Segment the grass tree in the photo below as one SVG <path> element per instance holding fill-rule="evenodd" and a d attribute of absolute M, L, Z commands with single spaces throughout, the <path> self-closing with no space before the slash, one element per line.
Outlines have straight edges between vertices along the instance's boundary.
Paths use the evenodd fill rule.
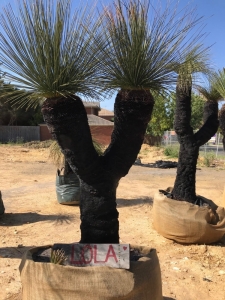
<path fill-rule="evenodd" d="M 21 2 L 18 13 L 9 5 L 3 10 L 0 21 L 1 25 L 0 58 L 4 63 L 7 79 L 15 83 L 19 91 L 7 95 L 12 101 L 19 102 L 23 105 L 33 105 L 39 100 L 43 100 L 42 113 L 51 133 L 60 146 L 64 155 L 72 170 L 79 175 L 80 181 L 81 243 L 119 243 L 119 231 L 118 212 L 116 208 L 116 190 L 120 179 L 127 174 L 135 160 L 142 144 L 147 125 L 150 119 L 154 103 L 151 92 L 169 88 L 176 80 L 176 74 L 171 70 L 174 63 L 182 60 L 182 53 L 193 43 L 185 44 L 185 38 L 198 23 L 199 19 L 193 17 L 191 10 L 178 17 L 171 6 L 161 12 L 151 6 L 149 2 L 142 3 L 137 0 L 132 0 L 128 2 L 116 1 L 111 8 L 106 8 L 96 22 L 92 22 L 94 16 L 78 10 L 71 16 L 70 0 L 51 0 L 25 0 Z M 111 142 L 103 155 L 99 156 L 93 145 L 85 109 L 80 96 L 98 98 L 101 90 L 107 91 L 119 89 L 115 102 L 115 119 Z"/>
<path fill-rule="evenodd" d="M 217 90 L 221 95 L 223 100 L 225 99 L 225 70 L 223 67 L 223 70 L 219 70 L 218 72 L 214 74 L 213 79 L 214 83 L 215 81 L 215 86 Z M 223 104 L 219 112 L 219 121 L 220 125 L 219 125 L 222 132 L 223 138 L 222 140 L 223 144 L 224 152 L 225 150 L 225 104 Z"/>
<path fill-rule="evenodd" d="M 176 106 L 174 122 L 174 128 L 177 134 L 180 145 L 177 172 L 173 192 L 173 198 L 177 200 L 186 201 L 192 203 L 198 203 L 196 197 L 196 169 L 200 146 L 204 145 L 217 131 L 219 123 L 218 122 L 218 100 L 221 98 L 214 86 L 208 88 L 198 87 L 199 91 L 206 100 L 204 107 L 203 120 L 203 124 L 197 132 L 194 132 L 191 126 L 191 96 L 193 79 L 193 75 L 200 72 L 205 73 L 209 73 L 208 56 L 208 49 L 204 49 L 201 45 L 193 49 L 193 51 L 189 52 L 183 64 L 177 65 L 178 78 L 176 88 Z"/>

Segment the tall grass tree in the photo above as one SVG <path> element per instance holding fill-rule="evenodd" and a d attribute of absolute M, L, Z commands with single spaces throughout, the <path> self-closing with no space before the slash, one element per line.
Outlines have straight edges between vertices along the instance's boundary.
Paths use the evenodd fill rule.
<path fill-rule="evenodd" d="M 197 132 L 194 131 L 191 125 L 191 99 L 193 82 L 197 80 L 196 75 L 201 73 L 210 75 L 211 69 L 209 63 L 209 49 L 204 47 L 202 44 L 198 44 L 193 50 L 188 53 L 184 62 L 177 65 L 178 78 L 176 88 L 176 105 L 174 123 L 174 128 L 177 135 L 180 146 L 177 171 L 176 177 L 173 189 L 173 198 L 177 200 L 190 202 L 199 204 L 196 197 L 196 169 L 200 146 L 204 145 L 217 131 L 219 123 L 218 120 L 218 101 L 221 97 L 214 86 L 207 87 L 203 87 L 196 85 L 198 90 L 206 100 L 204 107 L 203 118 L 203 124 Z"/>
<path fill-rule="evenodd" d="M 104 173 L 102 164 L 93 144 L 85 108 L 80 97 L 99 99 L 100 78 L 99 57 L 98 50 L 92 46 L 95 42 L 85 28 L 95 32 L 98 21 L 94 22 L 94 11 L 87 8 L 78 9 L 72 13 L 71 1 L 67 0 L 38 0 L 30 1 L 20 1 L 17 11 L 10 4 L 4 8 L 0 18 L 0 22 L 2 29 L 0 35 L 0 58 L 6 71 L 5 78 L 9 81 L 13 82 L 17 90 L 13 92 L 5 84 L 4 91 L 11 103 L 18 103 L 22 106 L 37 106 L 41 101 L 43 116 L 53 137 L 59 144 L 66 159 L 66 168 L 70 173 L 70 168 L 79 175 L 81 186 L 80 208 L 81 212 L 81 242 L 99 242 L 103 241 L 113 242 L 118 241 L 118 214 L 116 208 L 116 203 L 112 201 L 112 196 L 107 198 L 106 194 L 111 192 L 104 185 L 104 181 L 107 181 L 108 174 Z M 91 206 L 86 207 L 88 202 L 92 202 Z M 107 192 L 102 192 L 103 188 Z"/>
<path fill-rule="evenodd" d="M 186 42 L 186 38 L 198 24 L 200 19 L 193 16 L 192 11 L 181 13 L 180 18 L 169 5 L 161 12 L 151 6 L 151 2 L 143 2 L 136 0 L 125 2 L 118 0 L 95 20 L 94 16 L 78 10 L 71 16 L 70 0 L 58 0 L 55 5 L 54 0 L 25 0 L 20 3 L 17 14 L 10 5 L 4 9 L 0 19 L 1 26 L 0 41 L 0 58 L 4 63 L 4 67 L 7 71 L 7 76 L 20 90 L 16 93 L 7 93 L 11 100 L 22 105 L 34 105 L 39 101 L 44 101 L 42 105 L 42 113 L 51 133 L 60 146 L 64 155 L 72 170 L 78 174 L 80 179 L 81 243 L 119 243 L 119 231 L 118 212 L 116 208 L 116 190 L 120 179 L 127 174 L 135 160 L 142 144 L 147 125 L 150 119 L 154 103 L 151 92 L 169 88 L 171 84 L 175 83 L 176 77 L 172 67 L 175 62 L 182 61 L 184 52 L 192 45 L 193 41 Z M 93 145 L 85 109 L 79 95 L 98 99 L 101 91 L 108 91 L 119 89 L 115 102 L 115 119 L 111 142 L 103 155 L 99 156 Z"/>

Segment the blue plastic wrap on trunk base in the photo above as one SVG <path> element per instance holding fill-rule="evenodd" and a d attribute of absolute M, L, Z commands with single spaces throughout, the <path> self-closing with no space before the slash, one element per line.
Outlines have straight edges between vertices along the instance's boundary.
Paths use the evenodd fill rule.
<path fill-rule="evenodd" d="M 69 205 L 79 205 L 80 195 L 80 184 L 78 176 L 74 173 L 66 175 L 60 175 L 60 170 L 57 170 L 56 179 L 56 189 L 57 199 L 60 204 Z"/>

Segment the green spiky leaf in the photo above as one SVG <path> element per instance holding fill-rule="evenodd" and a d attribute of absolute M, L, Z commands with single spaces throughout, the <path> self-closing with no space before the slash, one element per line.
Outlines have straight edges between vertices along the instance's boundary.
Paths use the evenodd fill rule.
<path fill-rule="evenodd" d="M 188 41 L 187 36 L 192 34 L 192 29 L 197 27 L 201 19 L 196 17 L 193 11 L 187 10 L 180 15 L 174 7 L 170 7 L 169 1 L 166 8 L 163 11 L 153 6 L 151 1 L 129 0 L 131 1 L 116 0 L 112 8 L 105 8 L 105 13 L 100 24 L 100 29 L 102 33 L 102 37 L 106 42 L 97 44 L 105 46 L 101 49 L 102 57 L 102 67 L 104 76 L 102 80 L 107 88 L 137 89 L 149 89 L 157 91 L 170 88 L 172 84 L 176 83 L 177 76 L 175 69 L 178 64 L 182 64 L 188 52 L 195 47 L 197 41 L 204 37 L 200 32 L 196 34 Z"/>
<path fill-rule="evenodd" d="M 196 88 L 202 97 L 207 101 L 213 101 L 217 102 L 223 99 L 222 98 L 222 97 L 218 91 L 215 87 L 213 83 L 212 83 L 208 86 L 201 86 L 197 85 Z"/>
<path fill-rule="evenodd" d="M 212 81 L 214 82 L 215 89 L 216 88 L 223 98 L 224 100 L 225 98 L 225 68 L 221 69 L 223 70 L 218 70 L 218 72 L 215 72 L 212 77 Z"/>
<path fill-rule="evenodd" d="M 18 102 L 22 105 L 37 105 L 41 99 L 44 99 L 49 97 L 66 96 L 73 94 L 80 94 L 87 97 L 99 99 L 99 80 L 97 80 L 99 74 L 97 49 L 93 47 L 94 42 L 92 37 L 88 33 L 86 29 L 87 27 L 94 32 L 97 24 L 94 24 L 94 11 L 87 8 L 78 9 L 72 13 L 70 0 L 59 0 L 55 1 L 51 0 L 20 0 L 18 6 L 18 11 L 10 4 L 4 8 L 0 18 L 1 31 L 0 36 L 0 59 L 3 63 L 3 67 L 5 72 L 5 81 L 10 82 L 15 86 L 15 90 L 9 92 L 6 85 L 3 91 L 12 102 Z"/>

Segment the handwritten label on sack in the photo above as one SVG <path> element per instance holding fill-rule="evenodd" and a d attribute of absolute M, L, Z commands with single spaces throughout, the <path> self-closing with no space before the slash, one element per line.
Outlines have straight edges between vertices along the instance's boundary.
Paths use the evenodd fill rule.
<path fill-rule="evenodd" d="M 53 250 L 59 249 L 63 249 L 67 258 L 66 263 L 67 265 L 84 267 L 87 266 L 107 266 L 115 268 L 130 269 L 130 248 L 129 244 L 84 244 L 75 243 L 71 244 L 53 244 Z"/>

